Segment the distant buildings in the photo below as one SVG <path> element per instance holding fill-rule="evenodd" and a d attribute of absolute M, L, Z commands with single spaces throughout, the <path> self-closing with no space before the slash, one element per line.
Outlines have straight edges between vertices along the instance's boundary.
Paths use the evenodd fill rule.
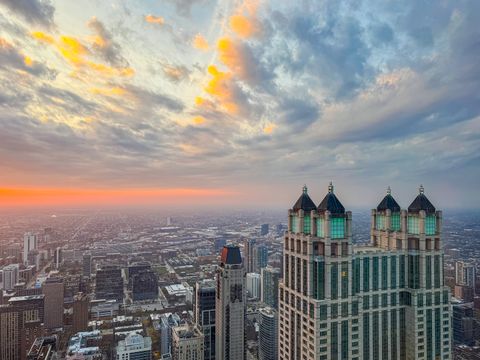
<path fill-rule="evenodd" d="M 260 228 L 260 235 L 263 236 L 267 235 L 269 232 L 269 224 L 262 224 Z"/>
<path fill-rule="evenodd" d="M 172 332 L 172 351 L 171 355 L 173 360 L 204 360 L 204 336 L 200 330 L 196 327 L 191 325 L 183 325 L 179 326 L 173 327 Z"/>
<path fill-rule="evenodd" d="M 260 274 L 256 273 L 247 273 L 246 276 L 246 288 L 248 297 L 252 299 L 260 299 Z"/>
<path fill-rule="evenodd" d="M 24 239 L 23 256 L 23 260 L 25 265 L 29 265 L 28 256 L 30 252 L 31 251 L 37 249 L 38 243 L 38 239 L 37 235 L 30 232 L 28 232 L 24 234 Z M 32 264 L 30 265 L 34 265 L 36 264 Z"/>
<path fill-rule="evenodd" d="M 64 286 L 63 279 L 59 278 L 49 278 L 42 284 L 42 291 L 45 296 L 44 310 L 45 312 L 45 323 L 44 321 L 45 328 L 50 329 L 63 327 L 64 301 Z"/>
<path fill-rule="evenodd" d="M 219 267 L 216 276 L 216 322 L 215 320 L 216 332 L 215 338 L 216 346 L 216 358 L 220 360 L 224 359 L 235 360 L 244 360 L 246 355 L 245 338 L 246 291 L 245 290 L 245 272 L 242 261 L 240 250 L 237 246 L 228 245 L 223 248 Z"/>
<path fill-rule="evenodd" d="M 261 301 L 265 304 L 275 309 L 278 309 L 278 287 L 281 275 L 280 269 L 268 266 L 261 270 Z"/>
<path fill-rule="evenodd" d="M 204 335 L 204 360 L 215 360 L 215 299 L 216 295 L 215 282 L 214 280 L 204 280 L 196 283 L 195 293 L 194 316 L 194 320 Z"/>
<path fill-rule="evenodd" d="M 72 329 L 74 333 L 85 331 L 88 329 L 89 311 L 89 297 L 83 293 L 79 293 L 74 296 L 73 301 L 73 312 L 72 325 Z"/>
<path fill-rule="evenodd" d="M 278 360 L 278 316 L 275 310 L 271 308 L 264 308 L 260 310 L 259 344 L 258 346 L 259 348 L 259 360 Z"/>
<path fill-rule="evenodd" d="M 473 303 L 459 303 L 453 305 L 452 314 L 453 341 L 455 345 L 465 345 L 472 346 L 475 344 L 475 340 L 478 338 L 480 330 L 480 322 L 475 318 L 474 314 Z"/>
<path fill-rule="evenodd" d="M 141 272 L 137 273 L 132 276 L 132 297 L 133 301 L 154 300 L 158 298 L 159 291 L 158 288 L 158 282 L 157 275 L 151 270 L 144 270 Z"/>
<path fill-rule="evenodd" d="M 19 281 L 19 265 L 17 264 L 12 264 L 4 267 L 2 271 L 3 287 L 2 285 L 3 290 L 10 291 L 12 291 L 15 287 L 15 286 Z"/>
<path fill-rule="evenodd" d="M 455 261 L 455 276 L 456 284 L 459 285 L 475 288 L 475 281 L 476 277 L 475 268 L 474 264 L 462 261 Z"/>
<path fill-rule="evenodd" d="M 95 294 L 97 299 L 115 300 L 119 302 L 123 302 L 124 292 L 123 279 L 120 267 L 114 266 L 106 266 L 96 272 L 96 283 Z"/>
<path fill-rule="evenodd" d="M 254 248 L 257 242 L 253 239 L 246 239 L 245 241 L 244 239 L 243 253 L 244 259 L 243 257 L 244 268 L 247 273 L 255 272 L 256 265 L 255 262 Z"/>
<path fill-rule="evenodd" d="M 91 275 L 92 269 L 92 255 L 88 253 L 84 253 L 86 254 L 83 254 L 83 276 L 88 277 L 92 276 Z"/>
<path fill-rule="evenodd" d="M 100 345 L 102 341 L 102 336 L 100 330 L 96 330 L 89 332 L 80 332 L 71 337 L 68 344 L 66 360 L 75 360 L 79 359 L 86 360 L 102 360 L 103 358 L 102 349 L 101 351 Z"/>
<path fill-rule="evenodd" d="M 129 334 L 124 340 L 120 340 L 116 348 L 116 360 L 152 360 L 152 341 L 150 337 L 144 337 L 138 334 Z"/>
<path fill-rule="evenodd" d="M 254 271 L 252 272 L 260 273 L 262 269 L 266 267 L 268 263 L 268 249 L 266 246 L 262 245 L 258 245 L 254 247 Z"/>
<path fill-rule="evenodd" d="M 179 326 L 181 321 L 180 317 L 176 314 L 162 314 L 159 320 L 160 342 L 160 351 L 162 355 L 167 354 L 171 354 L 172 340 L 172 327 Z"/>
<path fill-rule="evenodd" d="M 36 338 L 27 355 L 27 360 L 51 360 L 56 359 L 55 351 L 59 339 L 55 336 L 50 336 L 48 337 L 40 337 Z"/>

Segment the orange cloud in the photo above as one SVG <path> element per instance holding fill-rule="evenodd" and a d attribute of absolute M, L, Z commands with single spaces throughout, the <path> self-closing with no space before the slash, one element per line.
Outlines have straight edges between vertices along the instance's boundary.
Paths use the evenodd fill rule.
<path fill-rule="evenodd" d="M 274 130 L 277 126 L 277 125 L 272 123 L 268 123 L 263 129 L 263 132 L 266 134 L 270 135 Z"/>
<path fill-rule="evenodd" d="M 219 101 L 222 108 L 224 108 L 227 112 L 232 113 L 238 113 L 238 106 L 236 105 L 230 83 L 233 74 L 220 71 L 213 65 L 208 66 L 208 71 L 212 78 L 209 82 L 205 88 L 206 92 L 211 95 Z"/>
<path fill-rule="evenodd" d="M 204 201 L 211 198 L 222 198 L 234 195 L 233 192 L 223 189 L 216 188 L 212 189 L 206 188 L 154 188 L 130 189 L 126 188 L 118 189 L 87 189 L 79 188 L 75 189 L 57 188 L 0 188 L 0 204 L 3 206 L 49 206 L 54 205 L 58 206 L 67 205 L 91 205 L 93 206 L 112 205 L 149 204 L 158 205 L 167 204 L 185 201 L 185 205 L 192 200 Z"/>
<path fill-rule="evenodd" d="M 145 16 L 145 21 L 152 24 L 163 25 L 164 23 L 164 18 L 159 16 L 155 16 L 151 14 Z"/>
<path fill-rule="evenodd" d="M 262 28 L 260 23 L 257 18 L 258 1 L 246 0 L 241 5 L 237 10 L 237 13 L 229 18 L 229 22 L 230 28 L 236 35 L 242 38 L 250 38 L 257 35 L 261 32 Z"/>
<path fill-rule="evenodd" d="M 242 77 L 246 77 L 246 72 L 245 63 L 242 52 L 239 49 L 236 43 L 229 38 L 225 37 L 220 39 L 217 44 L 217 48 L 218 52 L 219 60 L 225 65 L 236 75 Z"/>
<path fill-rule="evenodd" d="M 118 87 L 111 87 L 109 88 L 91 88 L 90 91 L 91 93 L 96 95 L 113 96 L 121 96 L 126 94 L 127 92 L 124 88 Z"/>
<path fill-rule="evenodd" d="M 194 38 L 192 42 L 193 47 L 200 50 L 205 51 L 206 51 L 209 49 L 209 45 L 207 40 L 200 34 L 197 34 Z"/>
<path fill-rule="evenodd" d="M 205 123 L 206 119 L 204 117 L 200 116 L 197 116 L 193 118 L 193 123 L 196 125 L 200 125 L 204 123 Z"/>
<path fill-rule="evenodd" d="M 128 67 L 122 68 L 118 68 L 94 62 L 86 58 L 91 55 L 91 51 L 77 39 L 69 36 L 61 36 L 57 41 L 54 37 L 39 31 L 31 33 L 31 36 L 35 39 L 40 42 L 54 47 L 65 60 L 77 68 L 86 68 L 106 76 L 117 76 L 128 77 L 133 76 L 134 70 Z"/>

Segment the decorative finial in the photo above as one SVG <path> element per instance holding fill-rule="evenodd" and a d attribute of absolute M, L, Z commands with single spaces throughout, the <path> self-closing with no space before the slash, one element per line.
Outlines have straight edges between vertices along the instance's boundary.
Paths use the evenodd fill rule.
<path fill-rule="evenodd" d="M 308 189 L 306 185 L 306 183 L 303 187 L 303 194 L 307 194 L 308 193 Z"/>
<path fill-rule="evenodd" d="M 387 188 L 387 195 L 391 195 L 391 189 L 389 185 Z"/>
<path fill-rule="evenodd" d="M 331 180 L 328 187 L 328 192 L 331 193 L 333 193 L 334 189 L 332 182 Z"/>
<path fill-rule="evenodd" d="M 421 184 L 419 188 L 419 192 L 420 194 L 424 194 L 424 188 L 422 184 Z"/>

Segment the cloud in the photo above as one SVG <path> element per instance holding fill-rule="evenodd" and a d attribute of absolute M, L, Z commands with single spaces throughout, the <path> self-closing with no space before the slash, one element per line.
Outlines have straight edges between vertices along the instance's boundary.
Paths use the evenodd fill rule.
<path fill-rule="evenodd" d="M 35 39 L 41 43 L 46 44 L 55 48 L 62 58 L 78 69 L 86 69 L 102 75 L 106 77 L 130 77 L 134 75 L 134 70 L 129 67 L 120 67 L 110 66 L 90 60 L 89 57 L 93 54 L 86 45 L 84 45 L 78 38 L 63 35 L 56 39 L 52 36 L 43 32 L 35 31 L 30 35 Z"/>
<path fill-rule="evenodd" d="M 257 0 L 245 0 L 238 8 L 235 14 L 230 16 L 229 21 L 229 25 L 231 30 L 238 36 L 242 38 L 246 39 L 254 37 L 258 35 L 262 32 L 262 26 L 261 22 L 257 19 L 257 14 L 259 3 Z"/>
<path fill-rule="evenodd" d="M 174 5 L 177 13 L 182 16 L 184 17 L 188 17 L 191 15 L 191 11 L 192 7 L 197 5 L 198 4 L 206 3 L 210 0 L 167 0 Z"/>
<path fill-rule="evenodd" d="M 93 50 L 96 52 L 105 60 L 110 64 L 117 67 L 127 67 L 128 63 L 122 55 L 121 46 L 113 40 L 112 35 L 105 27 L 104 24 L 95 17 L 93 17 L 87 22 L 87 26 L 94 31 L 96 35 L 93 39 Z"/>
<path fill-rule="evenodd" d="M 17 13 L 23 17 L 27 21 L 37 25 L 42 25 L 48 27 L 52 27 L 54 24 L 54 17 L 55 9 L 49 0 L 0 0 L 0 4 L 2 4 L 8 8 L 13 12 Z"/>
<path fill-rule="evenodd" d="M 200 34 L 196 34 L 192 41 L 192 43 L 193 47 L 200 50 L 205 51 L 209 50 L 209 45 L 207 40 Z"/>
<path fill-rule="evenodd" d="M 170 81 L 174 82 L 178 82 L 183 80 L 188 77 L 189 72 L 187 68 L 185 66 L 181 66 L 169 64 L 163 64 L 162 67 L 164 73 Z"/>
<path fill-rule="evenodd" d="M 150 14 L 145 16 L 145 21 L 152 24 L 163 25 L 164 25 L 164 18 L 159 16 L 155 16 L 155 15 Z"/>

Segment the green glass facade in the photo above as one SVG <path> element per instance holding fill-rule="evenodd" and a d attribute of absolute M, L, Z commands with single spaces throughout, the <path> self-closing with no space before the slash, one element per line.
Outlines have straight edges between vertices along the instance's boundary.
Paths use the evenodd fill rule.
<path fill-rule="evenodd" d="M 435 235 L 436 231 L 436 216 L 434 215 L 428 215 L 425 219 L 425 234 L 428 235 Z"/>
<path fill-rule="evenodd" d="M 345 238 L 345 218 L 343 217 L 332 217 L 330 220 L 330 235 L 331 239 L 341 239 Z"/>

